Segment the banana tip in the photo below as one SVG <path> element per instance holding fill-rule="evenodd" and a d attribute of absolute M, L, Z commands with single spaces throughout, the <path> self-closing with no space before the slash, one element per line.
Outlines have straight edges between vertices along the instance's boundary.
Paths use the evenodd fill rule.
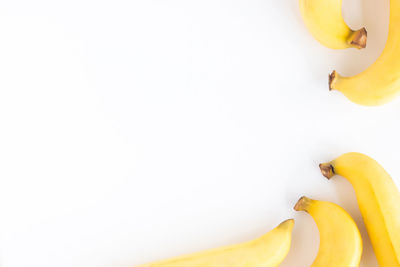
<path fill-rule="evenodd" d="M 338 76 L 336 71 L 334 70 L 329 76 L 329 89 L 330 91 L 334 89 L 333 87 L 335 82 L 336 82 L 337 76 Z"/>
<path fill-rule="evenodd" d="M 323 176 L 324 176 L 328 179 L 332 178 L 333 177 L 335 173 L 334 174 L 334 169 L 332 165 L 329 163 L 323 163 L 319 165 L 319 167 Z"/>
<path fill-rule="evenodd" d="M 293 228 L 295 222 L 294 219 L 288 219 L 286 220 L 281 223 L 280 223 L 278 227 L 281 227 L 279 228 L 284 227 Z"/>
<path fill-rule="evenodd" d="M 305 196 L 302 196 L 297 202 L 294 207 L 294 210 L 297 211 L 306 211 L 308 205 L 311 200 Z"/>
<path fill-rule="evenodd" d="M 358 49 L 361 49 L 366 47 L 367 39 L 367 32 L 365 28 L 363 26 L 363 28 L 359 30 L 354 32 L 351 36 L 350 41 L 350 45 Z"/>

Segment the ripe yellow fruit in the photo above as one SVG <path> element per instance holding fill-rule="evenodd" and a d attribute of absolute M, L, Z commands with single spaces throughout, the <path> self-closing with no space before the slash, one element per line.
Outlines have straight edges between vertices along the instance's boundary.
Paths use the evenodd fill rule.
<path fill-rule="evenodd" d="M 329 179 L 335 174 L 342 176 L 350 181 L 356 193 L 359 206 L 378 261 L 381 267 L 400 267 L 400 194 L 394 182 L 386 171 L 373 159 L 360 153 L 347 153 L 328 163 L 319 164 L 323 175 Z"/>
<path fill-rule="evenodd" d="M 360 49 L 366 47 L 367 33 L 364 27 L 356 32 L 350 29 L 345 22 L 342 16 L 342 0 L 300 0 L 299 3 L 302 16 L 306 26 L 311 33 L 320 43 L 329 48 L 336 49 L 343 49 L 352 47 Z"/>
<path fill-rule="evenodd" d="M 309 199 L 306 197 L 302 197 L 297 203 L 294 209 L 298 211 L 305 211 L 311 215 L 316 223 L 320 234 L 320 242 L 318 254 L 311 267 L 355 267 L 359 266 L 362 252 L 362 241 L 360 233 L 356 224 L 349 214 L 342 208 L 334 203 Z"/>
<path fill-rule="evenodd" d="M 290 219 L 283 222 L 271 231 L 257 239 L 244 243 L 193 254 L 179 257 L 167 260 L 138 266 L 139 267 L 224 267 L 276 267 L 283 261 L 290 249 L 292 231 L 294 224 L 294 220 Z"/>
<path fill-rule="evenodd" d="M 349 99 L 355 103 L 362 105 L 369 106 L 381 105 L 390 101 L 400 92 L 400 60 L 398 60 L 400 56 L 400 0 L 390 0 L 390 13 L 389 32 L 386 45 L 381 55 L 371 66 L 361 73 L 352 77 L 344 77 L 333 71 L 329 78 L 329 86 L 331 90 L 333 89 L 341 92 Z"/>

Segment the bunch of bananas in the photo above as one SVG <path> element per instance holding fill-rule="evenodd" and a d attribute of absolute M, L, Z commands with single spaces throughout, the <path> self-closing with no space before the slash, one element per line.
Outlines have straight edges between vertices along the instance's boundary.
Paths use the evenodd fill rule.
<path fill-rule="evenodd" d="M 400 193 L 390 176 L 374 159 L 360 153 L 347 153 L 328 163 L 319 164 L 321 172 L 329 180 L 336 174 L 346 178 L 354 188 L 360 209 L 379 264 L 383 267 L 400 267 Z M 329 88 L 340 91 L 352 101 L 362 105 L 379 105 L 390 101 L 400 90 L 400 61 L 396 56 L 400 51 L 400 30 L 396 28 L 400 25 L 400 0 L 390 0 L 390 20 L 389 37 L 384 51 L 375 63 L 362 73 L 352 77 L 342 77 L 334 70 L 329 77 Z M 277 267 L 284 259 L 290 250 L 294 219 L 288 219 L 266 234 L 254 240 L 248 242 L 139 266 L 144 267 L 158 266 L 163 267 Z M 318 227 L 320 236 L 319 251 L 311 267 L 354 267 L 359 266 L 362 253 L 362 239 L 356 223 L 344 209 L 334 203 L 310 199 L 303 195 L 293 208 L 297 211 L 304 211 L 311 215 Z M 315 38 L 324 45 L 334 49 L 355 48 L 360 49 L 366 47 L 367 33 L 365 28 L 354 31 L 347 26 L 342 17 L 341 8 L 341 0 L 300 0 L 300 9 L 306 25 Z"/>
<path fill-rule="evenodd" d="M 364 71 L 352 77 L 344 77 L 333 71 L 329 76 L 329 89 L 341 91 L 350 101 L 358 104 L 368 106 L 375 106 L 384 104 L 392 100 L 400 91 L 400 62 L 397 57 L 400 53 L 400 32 L 398 28 L 400 25 L 400 0 L 390 0 L 389 35 L 384 50 L 378 59 Z M 335 49 L 341 49 L 353 47 L 360 49 L 366 47 L 367 31 L 363 28 L 357 31 L 352 30 L 347 26 L 342 17 L 341 8 L 342 0 L 300 0 L 301 13 L 307 27 L 312 34 L 319 42 L 327 47 Z"/>
<path fill-rule="evenodd" d="M 395 184 L 387 172 L 373 159 L 360 153 L 347 153 L 328 163 L 320 163 L 320 169 L 323 175 L 329 179 L 336 174 L 346 178 L 353 185 L 361 212 L 377 258 L 380 266 L 385 267 L 400 267 L 400 193 L 397 189 Z M 216 249 L 139 266 L 138 267 L 250 267 L 276 267 L 283 261 L 290 249 L 294 220 L 290 219 L 283 222 L 271 231 L 257 239 L 241 244 Z M 311 266 L 316 267 L 354 267 L 359 266 L 362 250 L 362 240 L 357 225 L 349 214 L 342 207 L 330 202 L 315 200 L 302 196 L 293 208 L 297 211 L 304 211 L 311 215 L 318 227 L 320 235 L 320 242 L 318 254 Z"/>

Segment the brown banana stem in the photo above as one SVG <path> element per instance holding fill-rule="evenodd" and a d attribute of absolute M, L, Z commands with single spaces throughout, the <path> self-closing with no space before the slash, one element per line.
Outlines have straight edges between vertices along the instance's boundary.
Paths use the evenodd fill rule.
<path fill-rule="evenodd" d="M 357 48 L 357 49 L 361 49 L 366 47 L 367 39 L 367 32 L 365 28 L 363 28 L 354 32 L 350 35 L 349 42 L 351 46 Z"/>
<path fill-rule="evenodd" d="M 321 172 L 323 175 L 324 176 L 328 179 L 332 178 L 335 174 L 334 171 L 334 167 L 329 163 L 323 163 L 319 165 Z"/>

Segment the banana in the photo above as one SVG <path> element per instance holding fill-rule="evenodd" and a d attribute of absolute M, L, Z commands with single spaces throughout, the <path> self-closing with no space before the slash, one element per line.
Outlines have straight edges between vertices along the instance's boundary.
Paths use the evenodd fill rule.
<path fill-rule="evenodd" d="M 276 267 L 283 261 L 290 249 L 292 231 L 294 224 L 294 220 L 290 219 L 283 222 L 270 232 L 254 240 L 244 243 L 193 254 L 172 259 L 143 265 L 137 267 L 224 267 Z"/>
<path fill-rule="evenodd" d="M 320 242 L 318 254 L 311 267 L 354 267 L 359 266 L 362 252 L 362 241 L 360 233 L 357 226 L 349 214 L 341 207 L 333 203 L 323 201 L 313 200 L 303 196 L 297 203 L 294 208 L 297 211 L 305 211 L 311 215 L 316 223 L 320 234 Z"/>
<path fill-rule="evenodd" d="M 335 174 L 342 176 L 350 181 L 355 191 L 360 209 L 378 261 L 381 267 L 400 267 L 400 194 L 395 184 L 387 172 L 376 161 L 369 157 L 360 153 L 347 153 L 328 163 L 320 164 L 320 168 L 323 175 L 329 179 Z"/>
<path fill-rule="evenodd" d="M 351 30 L 346 24 L 342 16 L 342 0 L 300 0 L 299 3 L 302 16 L 307 27 L 311 33 L 320 43 L 329 48 L 336 49 L 343 49 L 352 47 L 360 49 L 366 47 L 367 33 L 365 28 L 355 31 Z"/>
<path fill-rule="evenodd" d="M 398 30 L 400 26 L 400 0 L 390 0 L 390 7 L 389 30 L 388 38 L 384 49 L 379 58 L 368 68 L 359 74 L 352 77 L 344 77 L 340 75 L 334 70 L 329 77 L 329 86 L 330 90 L 337 90 L 343 93 L 351 101 L 358 104 L 368 106 L 373 106 L 385 104 L 394 98 L 400 91 L 400 62 L 398 59 L 400 56 L 400 31 Z"/>

